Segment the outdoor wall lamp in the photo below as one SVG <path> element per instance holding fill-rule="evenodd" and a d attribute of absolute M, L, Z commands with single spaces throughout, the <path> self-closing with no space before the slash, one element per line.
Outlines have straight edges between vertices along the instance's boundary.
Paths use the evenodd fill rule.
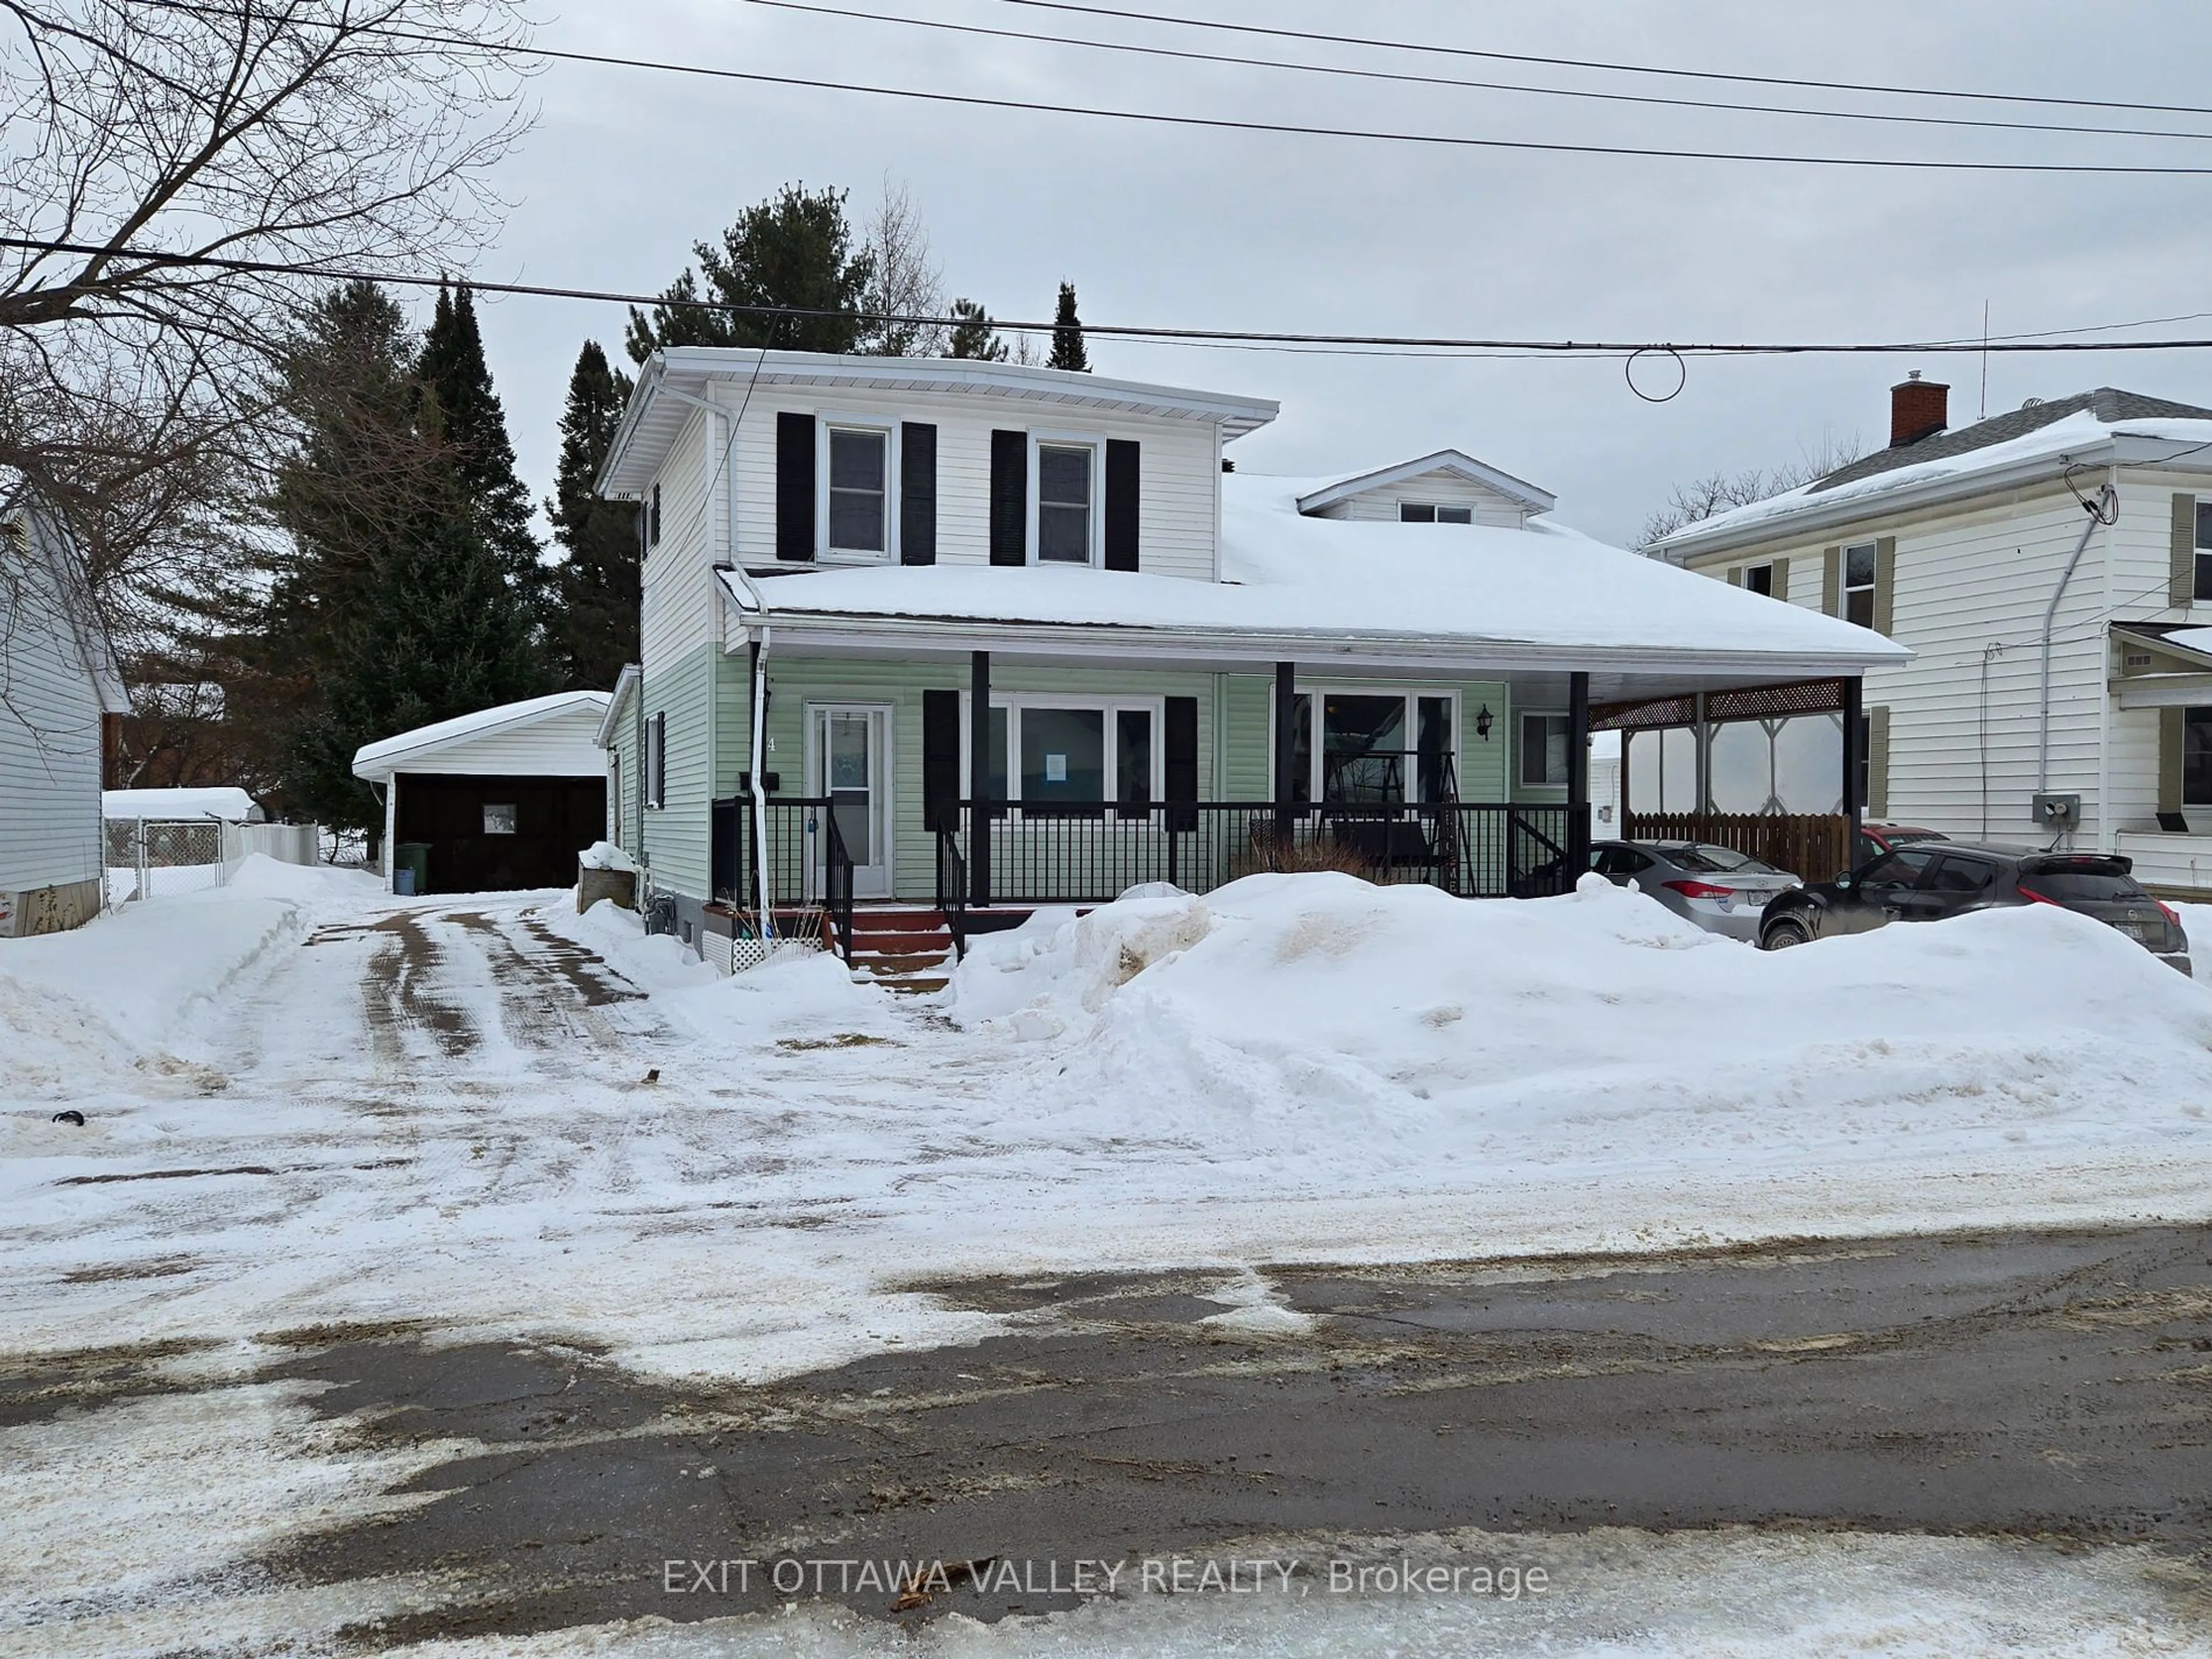
<path fill-rule="evenodd" d="M 1475 729 L 1479 738 L 1486 741 L 1489 737 L 1493 720 L 1493 716 L 1486 703 L 1480 708 L 1474 720 Z"/>

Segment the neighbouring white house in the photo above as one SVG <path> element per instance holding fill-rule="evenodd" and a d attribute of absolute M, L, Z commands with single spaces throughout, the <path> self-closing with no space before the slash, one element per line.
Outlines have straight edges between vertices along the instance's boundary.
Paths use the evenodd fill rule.
<path fill-rule="evenodd" d="M 1946 386 L 1914 377 L 1892 388 L 1890 444 L 1798 489 L 1684 527 L 1653 550 L 1699 574 L 1870 628 L 1911 647 L 1912 658 L 1869 672 L 1863 799 L 1868 815 L 1971 837 L 2123 852 L 2153 889 L 2188 897 L 2212 895 L 2212 409 L 2106 387 L 2026 406 L 1952 429 Z M 1626 757 L 1632 811 L 1655 808 L 1663 787 L 1674 810 L 1692 810 L 1690 770 L 1679 765 L 1662 781 L 1640 738 Z"/>
<path fill-rule="evenodd" d="M 105 857 L 101 796 L 108 720 L 127 712 L 127 699 L 106 632 L 94 614 L 75 550 L 58 521 L 27 498 L 0 510 L 0 939 L 75 928 L 99 914 L 102 905 Z"/>
<path fill-rule="evenodd" d="M 1225 451 L 1278 413 L 1261 398 L 1003 363 L 674 347 L 646 362 L 598 483 L 604 494 L 643 504 L 642 660 L 619 684 L 599 732 L 617 784 L 610 825 L 703 954 L 771 921 L 784 906 L 818 906 L 848 945 L 856 927 L 1006 926 L 1037 903 L 1097 900 L 1155 879 L 1199 891 L 1248 872 L 1325 863 L 1474 896 L 1556 892 L 1588 864 L 1588 733 L 1710 692 L 1757 702 L 1778 686 L 1797 711 L 1848 710 L 1863 675 L 1906 655 L 1869 630 L 1696 578 L 1553 524 L 1552 495 L 1459 450 L 1316 478 L 1237 472 Z"/>
<path fill-rule="evenodd" d="M 386 808 L 380 866 L 396 892 L 445 893 L 567 886 L 577 879 L 576 854 L 604 836 L 606 821 L 606 758 L 596 741 L 611 699 L 606 692 L 579 690 L 477 711 L 381 739 L 357 750 L 351 769 L 377 792 Z"/>

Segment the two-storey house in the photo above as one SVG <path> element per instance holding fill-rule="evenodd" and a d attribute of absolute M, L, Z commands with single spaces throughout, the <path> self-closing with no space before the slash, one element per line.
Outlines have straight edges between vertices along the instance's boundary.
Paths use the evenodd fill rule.
<path fill-rule="evenodd" d="M 712 956 L 792 904 L 823 904 L 851 935 L 851 911 L 899 903 L 981 927 L 1039 902 L 1103 900 L 1151 879 L 1200 890 L 1251 871 L 1328 864 L 1476 895 L 1556 890 L 1587 865 L 1586 738 L 1594 709 L 1704 689 L 1820 683 L 1836 692 L 1903 653 L 1862 629 L 1701 580 L 1549 523 L 1550 495 L 1456 450 L 1360 474 L 1293 480 L 1236 472 L 1228 449 L 1277 415 L 1270 401 L 1002 363 L 673 348 L 647 362 L 599 480 L 603 491 L 644 504 L 642 661 L 618 685 L 601 738 L 612 752 L 614 832 L 670 908 L 672 926 Z"/>
<path fill-rule="evenodd" d="M 1962 836 L 2124 852 L 2154 889 L 2195 896 L 2212 890 L 2212 410 L 2105 387 L 1950 428 L 1948 387 L 1913 376 L 1893 388 L 1890 444 L 1802 488 L 1683 528 L 1653 550 L 1697 574 L 1873 629 L 1911 648 L 1911 659 L 1869 672 L 1863 799 L 1868 814 Z M 1631 744 L 1631 811 L 1652 808 L 1655 778 Z M 1727 803 L 1675 801 L 1670 810 L 1727 810 Z"/>

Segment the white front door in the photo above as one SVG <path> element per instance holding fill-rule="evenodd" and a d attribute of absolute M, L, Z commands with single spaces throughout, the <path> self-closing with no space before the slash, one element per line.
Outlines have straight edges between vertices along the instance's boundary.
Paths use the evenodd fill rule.
<path fill-rule="evenodd" d="M 891 894 L 892 842 L 889 753 L 889 708 L 866 705 L 815 705 L 809 708 L 810 795 L 830 801 L 829 811 L 854 866 L 855 896 L 887 897 Z M 811 863 L 817 894 L 828 854 L 827 826 L 811 822 Z"/>

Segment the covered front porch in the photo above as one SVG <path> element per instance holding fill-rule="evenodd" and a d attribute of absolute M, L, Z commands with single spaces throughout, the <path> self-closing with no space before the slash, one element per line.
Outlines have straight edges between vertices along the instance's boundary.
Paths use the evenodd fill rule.
<path fill-rule="evenodd" d="M 1574 667 L 1431 652 L 1414 663 L 1342 647 L 1322 659 L 1185 653 L 1075 658 L 1062 649 L 888 652 L 823 642 L 761 650 L 747 641 L 730 694 L 761 711 L 759 787 L 748 764 L 713 805 L 714 896 L 734 928 L 750 932 L 764 911 L 826 915 L 832 939 L 851 940 L 855 911 L 895 904 L 934 912 L 953 937 L 1018 920 L 1038 905 L 1101 903 L 1150 882 L 1201 893 L 1256 872 L 1339 869 L 1377 882 L 1423 882 L 1466 897 L 1530 897 L 1565 891 L 1589 865 L 1589 739 L 1594 716 L 1645 707 L 1653 693 L 1690 698 L 1742 691 L 1707 672 Z"/>

